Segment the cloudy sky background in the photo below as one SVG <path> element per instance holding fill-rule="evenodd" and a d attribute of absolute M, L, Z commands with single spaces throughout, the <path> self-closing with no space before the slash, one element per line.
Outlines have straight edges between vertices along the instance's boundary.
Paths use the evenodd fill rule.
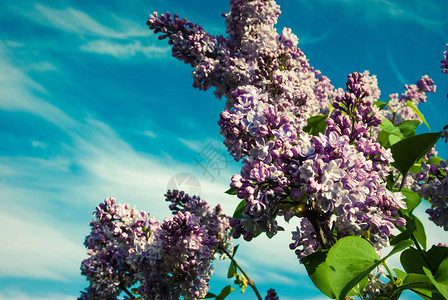
<path fill-rule="evenodd" d="M 200 24 L 212 34 L 225 34 L 225 26 L 221 13 L 229 10 L 227 1 L 132 0 L 124 2 L 116 1 L 39 1 L 0 1 L 0 195 L 2 227 L 0 231 L 0 299 L 75 299 L 87 284 L 79 270 L 81 260 L 86 257 L 83 243 L 95 206 L 105 198 L 111 196 L 149 212 L 160 221 L 170 214 L 162 198 L 170 179 L 178 173 L 190 173 L 200 181 L 202 196 L 214 205 L 220 202 L 230 215 L 238 203 L 238 199 L 224 194 L 232 174 L 239 172 L 240 165 L 229 159 L 219 137 L 217 119 L 225 103 L 214 98 L 212 91 L 203 92 L 193 89 L 190 68 L 171 57 L 170 49 L 146 28 L 145 23 L 150 13 L 171 11 Z M 414 83 L 426 73 L 436 81 L 438 92 L 428 97 L 428 102 L 420 107 L 434 132 L 440 130 L 448 121 L 448 76 L 440 72 L 440 61 L 448 39 L 447 1 L 385 0 L 352 1 L 348 0 L 279 0 L 282 11 L 277 28 L 290 27 L 299 38 L 299 45 L 315 68 L 327 75 L 336 87 L 343 87 L 348 73 L 367 70 L 378 76 L 383 101 L 387 101 L 389 94 L 404 91 L 403 85 Z M 291 235 L 288 231 L 270 240 L 261 237 L 250 244 L 243 243 L 237 256 L 263 292 L 274 286 L 282 299 L 306 298 L 322 299 L 288 247 Z M 219 162 L 222 170 L 205 173 L 196 163 L 201 151 L 212 147 L 228 159 Z M 217 264 L 211 291 L 216 292 L 229 283 L 225 278 L 228 262 Z M 447 234 L 425 222 L 430 242 L 448 241 Z M 438 142 L 439 157 L 448 157 L 448 144 Z M 422 206 L 419 212 L 423 220 L 427 219 Z M 228 299 L 241 299 L 236 293 Z M 254 296 L 248 291 L 247 300 Z"/>

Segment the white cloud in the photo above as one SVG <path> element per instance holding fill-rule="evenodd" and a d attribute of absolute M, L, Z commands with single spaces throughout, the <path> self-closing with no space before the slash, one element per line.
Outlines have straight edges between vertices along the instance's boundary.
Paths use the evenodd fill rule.
<path fill-rule="evenodd" d="M 86 43 L 88 44 L 81 45 L 80 49 L 83 51 L 93 53 L 109 55 L 113 56 L 117 58 L 129 58 L 136 55 L 140 53 L 145 55 L 148 57 L 162 57 L 167 56 L 168 52 L 170 51 L 170 47 L 160 47 L 152 45 L 143 46 L 140 41 L 135 41 L 131 43 L 125 44 L 104 40 L 96 40 Z"/>
<path fill-rule="evenodd" d="M 47 144 L 43 143 L 39 141 L 33 140 L 31 143 L 33 147 L 38 148 L 47 148 Z"/>
<path fill-rule="evenodd" d="M 1 210 L 0 215 L 4 227 L 0 234 L 1 241 L 0 246 L 0 271 L 1 277 L 37 278 L 64 281 L 68 280 L 67 275 L 72 275 L 74 270 L 78 270 L 85 251 L 82 246 L 67 238 L 67 234 L 57 229 L 59 221 L 48 221 L 48 217 L 34 212 L 32 214 L 26 213 L 24 209 L 8 205 L 10 210 Z"/>
<path fill-rule="evenodd" d="M 126 38 L 138 36 L 143 36 L 142 31 L 135 29 L 141 27 L 140 25 L 129 21 L 126 22 L 126 28 L 115 28 L 117 21 L 110 16 L 108 22 L 111 26 L 104 25 L 84 12 L 70 7 L 62 9 L 56 9 L 51 7 L 36 3 L 32 10 L 28 10 L 23 13 L 34 21 L 43 25 L 52 27 L 59 30 L 76 34 L 84 35 L 88 35 L 107 38 Z M 151 34 L 148 29 L 144 35 L 149 35 Z"/>
<path fill-rule="evenodd" d="M 355 13 L 358 17 L 368 19 L 369 22 L 373 21 L 380 22 L 390 22 L 390 19 L 401 22 L 411 22 L 425 27 L 434 28 L 438 28 L 446 23 L 441 14 L 439 20 L 433 17 L 435 13 L 439 13 L 444 9 L 434 2 L 408 1 L 410 0 L 403 1 L 373 0 L 362 1 L 344 0 L 335 1 L 333 0 L 321 0 L 319 1 L 333 4 L 342 4 L 346 10 L 346 12 Z M 431 19 L 427 16 L 432 16 Z"/>
<path fill-rule="evenodd" d="M 142 132 L 142 134 L 151 138 L 153 138 L 157 137 L 157 134 L 155 132 L 148 130 L 146 130 Z"/>
<path fill-rule="evenodd" d="M 310 34 L 306 34 L 300 37 L 299 40 L 299 46 L 307 45 L 312 44 L 318 43 L 326 39 L 330 36 L 331 30 L 329 29 L 320 35 L 316 36 L 311 36 Z"/>
<path fill-rule="evenodd" d="M 36 294 L 31 295 L 23 292 L 17 289 L 7 289 L 0 292 L 0 300 L 8 300 L 12 299 L 17 300 L 73 300 L 77 299 L 77 296 L 72 295 L 68 295 L 56 293 L 47 293 L 43 295 L 39 296 L 35 295 Z"/>
<path fill-rule="evenodd" d="M 30 65 L 30 69 L 41 72 L 53 71 L 57 71 L 58 69 L 55 65 L 47 61 L 43 61 L 41 62 L 37 62 Z"/>
<path fill-rule="evenodd" d="M 184 145 L 190 149 L 194 151 L 199 152 L 203 149 L 198 141 L 192 141 L 184 139 L 185 138 L 178 137 L 178 140 Z"/>
<path fill-rule="evenodd" d="M 64 112 L 57 107 L 35 96 L 34 93 L 37 92 L 45 94 L 46 90 L 38 83 L 33 80 L 19 68 L 10 63 L 8 59 L 6 58 L 3 44 L 0 43 L 0 68 L 3 72 L 0 72 L 0 109 L 11 111 L 21 111 L 33 113 L 61 127 L 74 127 L 76 122 Z"/>

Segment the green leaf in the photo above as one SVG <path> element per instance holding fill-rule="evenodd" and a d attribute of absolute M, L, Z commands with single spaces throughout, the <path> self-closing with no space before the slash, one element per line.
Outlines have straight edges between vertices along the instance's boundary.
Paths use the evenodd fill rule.
<path fill-rule="evenodd" d="M 397 136 L 393 134 L 390 134 L 388 137 L 389 143 L 391 146 L 402 140 L 402 138 Z"/>
<path fill-rule="evenodd" d="M 407 275 L 407 273 L 399 269 L 394 268 L 393 271 L 395 272 L 397 279 L 401 279 L 399 280 L 403 281 Z"/>
<path fill-rule="evenodd" d="M 412 173 L 416 174 L 420 172 L 421 172 L 421 161 L 420 161 L 416 163 L 409 169 L 408 173 L 409 172 L 413 172 Z"/>
<path fill-rule="evenodd" d="M 419 289 L 415 288 L 417 289 L 412 289 L 412 291 L 421 297 L 426 300 L 445 300 L 447 299 L 437 292 L 429 291 L 430 290 Z"/>
<path fill-rule="evenodd" d="M 391 164 L 395 167 L 404 175 L 406 175 L 410 168 L 418 161 L 425 156 L 438 140 L 440 137 L 442 132 L 437 133 L 427 133 L 414 136 L 406 138 L 391 146 L 391 150 L 393 157 L 395 161 Z"/>
<path fill-rule="evenodd" d="M 423 267 L 423 270 L 437 289 L 442 295 L 448 299 L 448 258 L 445 258 L 439 266 L 434 276 L 432 274 L 427 268 Z"/>
<path fill-rule="evenodd" d="M 426 164 L 431 165 L 440 165 L 440 162 L 445 160 L 442 159 L 442 158 L 435 156 L 433 157 L 431 157 L 428 161 L 427 159 Z"/>
<path fill-rule="evenodd" d="M 401 191 L 404 196 L 406 197 L 404 200 L 406 204 L 407 208 L 406 209 L 402 209 L 402 211 L 404 214 L 411 215 L 413 211 L 421 202 L 421 198 L 418 193 L 405 188 L 404 187 Z"/>
<path fill-rule="evenodd" d="M 437 269 L 443 260 L 444 261 L 448 256 L 448 249 L 447 247 L 437 246 L 433 245 L 429 251 L 428 250 L 427 255 L 429 262 L 434 269 Z"/>
<path fill-rule="evenodd" d="M 314 136 L 318 136 L 320 132 L 321 133 L 324 133 L 327 126 L 326 122 L 327 116 L 320 114 L 319 114 L 315 116 L 311 116 L 307 121 L 307 125 L 302 129 L 306 132 Z"/>
<path fill-rule="evenodd" d="M 229 286 L 224 287 L 220 293 L 216 298 L 216 300 L 222 300 L 226 298 L 229 294 L 236 290 L 236 289 L 231 287 L 231 285 L 227 285 Z"/>
<path fill-rule="evenodd" d="M 423 121 L 428 128 L 429 131 L 431 131 L 429 125 L 425 119 L 423 115 L 413 104 L 410 100 L 407 100 L 407 104 L 406 106 L 410 107 L 417 115 L 419 117 L 421 121 Z"/>
<path fill-rule="evenodd" d="M 241 219 L 244 209 L 246 203 L 245 200 L 242 200 L 238 205 L 235 210 L 233 216 L 233 218 Z"/>
<path fill-rule="evenodd" d="M 379 107 L 380 110 L 384 109 L 387 105 L 389 103 L 387 103 L 380 101 L 376 101 L 372 104 L 374 105 L 378 107 Z"/>
<path fill-rule="evenodd" d="M 388 119 L 383 117 L 382 122 L 379 126 L 383 131 L 393 134 L 400 138 L 404 138 L 403 134 L 402 133 L 399 128 L 395 127 L 393 123 Z"/>
<path fill-rule="evenodd" d="M 398 243 L 392 250 L 390 253 L 380 260 L 375 259 L 373 264 L 367 269 L 360 273 L 347 284 L 341 292 L 340 299 L 343 299 L 347 294 L 352 295 L 351 291 L 349 291 L 351 287 L 355 287 L 352 291 L 356 291 L 357 290 L 362 291 L 367 283 L 366 276 L 375 268 L 379 265 L 383 263 L 391 256 L 413 245 L 413 241 L 406 240 Z M 371 254 L 365 254 L 372 258 L 373 254 L 372 250 L 376 252 L 372 246 L 368 242 L 364 240 L 366 242 L 371 246 L 368 251 Z M 364 244 L 365 248 L 368 244 Z M 360 292 L 355 292 L 356 295 Z"/>
<path fill-rule="evenodd" d="M 427 248 L 426 242 L 427 240 L 426 233 L 422 222 L 415 216 L 413 216 L 414 221 L 416 226 L 416 228 L 414 232 L 414 236 L 418 242 L 423 248 L 425 251 Z"/>
<path fill-rule="evenodd" d="M 397 126 L 399 130 L 400 130 L 403 136 L 406 137 L 415 135 L 415 129 L 420 125 L 420 121 L 418 120 L 408 120 L 404 121 Z"/>
<path fill-rule="evenodd" d="M 403 267 L 407 273 L 425 274 L 424 273 L 422 267 L 424 266 L 429 268 L 429 266 L 427 265 L 419 251 L 414 248 L 410 248 L 404 251 L 403 251 L 400 257 L 400 261 Z"/>
<path fill-rule="evenodd" d="M 331 285 L 331 288 L 337 299 L 344 299 L 353 287 L 358 286 L 360 290 L 363 290 L 367 283 L 367 279 L 366 277 L 375 267 L 380 260 L 373 246 L 367 241 L 361 238 L 353 236 L 349 236 L 341 239 L 329 250 L 326 262 L 326 270 L 328 281 Z"/>
<path fill-rule="evenodd" d="M 225 191 L 226 194 L 232 195 L 236 195 L 237 194 L 237 190 L 232 188 L 228 189 L 230 190 Z"/>
<path fill-rule="evenodd" d="M 422 274 L 408 273 L 403 282 L 404 285 L 409 285 L 413 287 L 411 288 L 423 288 L 427 290 L 432 290 L 437 291 L 435 287 L 432 283 L 430 279 L 425 275 Z"/>
<path fill-rule="evenodd" d="M 391 256 L 404 250 L 414 245 L 414 242 L 409 240 L 405 240 L 407 241 L 402 241 L 396 244 L 389 254 L 384 257 L 381 261 L 382 262 L 384 261 Z"/>
<path fill-rule="evenodd" d="M 239 244 L 233 247 L 232 256 L 233 258 L 235 256 L 239 247 Z"/>
<path fill-rule="evenodd" d="M 233 261 L 230 262 L 232 263 L 230 263 L 227 275 L 227 278 L 231 278 L 236 276 L 237 275 L 238 275 L 236 267 Z"/>
<path fill-rule="evenodd" d="M 210 293 L 207 293 L 205 297 L 203 298 L 205 299 L 210 298 L 214 298 L 217 296 L 215 294 L 208 292 Z"/>
<path fill-rule="evenodd" d="M 236 276 L 237 275 L 238 275 L 236 266 L 232 260 L 231 263 L 230 263 L 227 275 L 227 278 L 231 278 Z M 231 257 L 233 258 L 236 254 L 237 251 L 239 247 L 239 245 L 236 245 L 233 249 Z"/>
<path fill-rule="evenodd" d="M 389 136 L 392 134 L 383 130 L 381 130 L 378 134 L 378 141 L 382 147 L 389 148 L 391 146 L 389 140 Z"/>
<path fill-rule="evenodd" d="M 323 293 L 332 299 L 336 298 L 332 290 L 329 282 L 327 277 L 326 266 L 325 262 L 327 257 L 328 251 L 324 250 L 321 250 L 316 252 L 301 259 L 301 261 L 304 265 L 307 271 L 309 276 L 317 288 Z"/>

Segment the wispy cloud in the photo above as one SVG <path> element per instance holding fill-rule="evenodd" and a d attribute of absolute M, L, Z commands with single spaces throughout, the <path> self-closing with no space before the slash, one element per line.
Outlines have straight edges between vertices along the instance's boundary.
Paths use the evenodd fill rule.
<path fill-rule="evenodd" d="M 130 21 L 124 22 L 119 22 L 110 15 L 108 19 L 110 26 L 104 25 L 86 13 L 82 11 L 69 7 L 58 9 L 36 3 L 33 9 L 24 11 L 23 13 L 34 21 L 43 25 L 51 27 L 58 30 L 81 35 L 87 35 L 106 38 L 116 38 L 121 39 L 146 35 L 146 36 L 150 35 L 150 31 L 143 31 L 139 29 L 141 25 Z M 124 26 L 116 29 L 117 23 Z"/>
<path fill-rule="evenodd" d="M 417 24 L 424 27 L 435 28 L 439 28 L 447 23 L 442 13 L 445 9 L 435 2 L 407 1 L 370 0 L 363 1 L 345 0 L 321 0 L 319 1 L 333 5 L 343 6 L 346 13 L 355 14 L 362 17 L 368 21 L 368 23 L 373 25 L 377 22 L 390 22 L 390 20 L 409 23 Z M 313 6 L 309 8 L 314 8 L 318 6 Z"/>
<path fill-rule="evenodd" d="M 0 292 L 0 300 L 7 300 L 11 299 L 20 300 L 72 300 L 77 299 L 77 297 L 73 295 L 69 295 L 56 293 L 46 293 L 40 296 L 33 294 L 32 295 L 28 294 L 16 289 L 7 289 Z"/>
<path fill-rule="evenodd" d="M 400 71 L 395 62 L 392 56 L 391 51 L 388 51 L 387 54 L 387 61 L 389 64 L 392 70 L 395 75 L 399 80 L 402 84 L 403 86 L 408 83 L 401 72 Z"/>
<path fill-rule="evenodd" d="M 40 62 L 36 62 L 30 65 L 30 69 L 41 72 L 54 71 L 58 71 L 58 68 L 53 64 L 47 61 L 42 61 Z"/>
<path fill-rule="evenodd" d="M 322 34 L 317 36 L 313 36 L 310 34 L 306 34 L 300 37 L 299 42 L 299 46 L 302 45 L 306 45 L 318 43 L 326 39 L 330 36 L 331 32 L 331 29 L 329 29 L 322 33 Z"/>
<path fill-rule="evenodd" d="M 76 122 L 59 108 L 40 98 L 34 95 L 37 93 L 46 93 L 45 88 L 31 78 L 23 71 L 18 67 L 12 64 L 5 55 L 4 47 L 0 42 L 0 68 L 3 72 L 0 72 L 0 109 L 11 111 L 23 111 L 33 113 L 59 126 L 66 126 L 73 127 Z"/>
<path fill-rule="evenodd" d="M 149 58 L 156 57 L 158 58 L 167 56 L 170 50 L 170 47 L 162 47 L 151 45 L 146 46 L 142 45 L 140 41 L 135 41 L 130 43 L 124 44 L 106 40 L 97 40 L 86 43 L 88 44 L 81 45 L 80 49 L 85 52 L 87 52 L 113 56 L 117 58 L 123 59 L 132 57 L 138 54 L 143 54 Z"/>
<path fill-rule="evenodd" d="M 142 134 L 151 138 L 153 138 L 157 137 L 157 134 L 154 132 L 150 130 L 146 130 L 142 132 Z"/>
<path fill-rule="evenodd" d="M 83 256 L 83 247 L 69 239 L 66 234 L 56 229 L 60 221 L 46 222 L 49 216 L 43 216 L 38 213 L 34 212 L 31 215 L 23 209 L 9 205 L 7 210 L 0 211 L 0 217 L 8 229 L 2 231 L 0 235 L 3 241 L 0 245 L 0 271 L 1 277 L 18 277 L 48 279 L 62 281 L 68 280 L 67 275 L 73 274 L 73 270 L 78 269 Z M 5 185 L 2 188 L 3 197 L 8 197 L 5 193 Z"/>

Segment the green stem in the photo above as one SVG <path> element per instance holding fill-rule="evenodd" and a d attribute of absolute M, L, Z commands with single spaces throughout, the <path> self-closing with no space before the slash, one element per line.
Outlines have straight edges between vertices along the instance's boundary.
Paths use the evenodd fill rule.
<path fill-rule="evenodd" d="M 412 282 L 414 283 L 410 283 L 402 285 L 395 290 L 394 290 L 390 296 L 391 297 L 393 297 L 396 293 L 401 292 L 404 290 L 408 289 L 419 288 L 425 288 L 428 284 L 428 282 Z"/>
<path fill-rule="evenodd" d="M 330 230 L 326 230 L 325 232 L 323 227 L 322 229 L 321 223 L 319 219 L 319 214 L 316 210 L 312 209 L 311 209 L 307 211 L 305 215 L 312 225 L 316 234 L 317 238 L 318 241 L 322 248 L 326 249 L 330 249 L 332 245 L 334 245 L 336 242 L 334 238 L 331 234 Z"/>
<path fill-rule="evenodd" d="M 405 174 L 404 176 L 403 174 L 403 178 L 400 185 L 399 190 L 400 192 L 404 184 L 407 174 Z"/>
<path fill-rule="evenodd" d="M 385 262 L 381 263 L 383 264 L 388 272 L 392 282 L 395 288 L 396 285 L 396 282 L 394 277 L 390 269 L 386 263 Z"/>
<path fill-rule="evenodd" d="M 248 285 L 252 288 L 256 295 L 259 300 L 263 300 L 258 290 L 255 285 L 254 281 L 250 279 L 250 278 L 244 270 L 237 262 L 233 257 L 224 247 L 220 246 L 219 247 L 230 259 L 233 263 L 243 274 L 247 280 L 248 281 Z"/>
<path fill-rule="evenodd" d="M 400 172 L 397 177 L 394 181 L 392 185 L 392 190 L 394 188 L 399 179 L 402 174 Z"/>

